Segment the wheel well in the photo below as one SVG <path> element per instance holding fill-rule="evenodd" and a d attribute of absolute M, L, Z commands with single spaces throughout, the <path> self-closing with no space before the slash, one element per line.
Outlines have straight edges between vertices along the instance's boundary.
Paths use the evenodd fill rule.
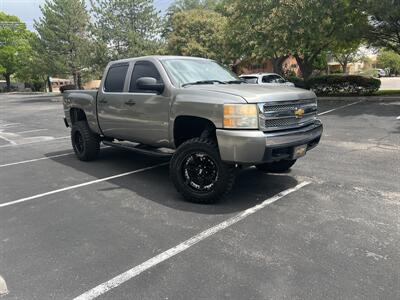
<path fill-rule="evenodd" d="M 191 116 L 180 116 L 175 119 L 174 126 L 174 142 L 176 148 L 186 141 L 193 138 L 197 137 L 201 137 L 210 138 L 216 141 L 216 128 L 214 124 L 210 120 L 203 118 Z"/>
<path fill-rule="evenodd" d="M 70 113 L 71 123 L 74 124 L 75 122 L 82 121 L 87 121 L 86 115 L 84 111 L 82 109 L 76 108 L 71 108 Z"/>

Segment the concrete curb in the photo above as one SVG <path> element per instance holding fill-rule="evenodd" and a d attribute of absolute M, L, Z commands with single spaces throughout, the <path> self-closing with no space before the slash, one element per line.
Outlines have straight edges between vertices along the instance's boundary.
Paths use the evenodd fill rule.
<path fill-rule="evenodd" d="M 400 99 L 400 95 L 392 95 L 388 96 L 364 96 L 346 97 L 340 96 L 336 97 L 332 96 L 328 96 L 318 97 L 319 102 L 320 101 L 341 101 L 346 102 L 367 101 L 399 101 Z"/>
<path fill-rule="evenodd" d="M 43 93 L 39 94 L 39 93 L 34 94 L 24 93 L 2 93 L 1 95 L 7 95 L 12 96 L 16 95 L 23 96 L 19 98 L 15 98 L 11 101 L 29 101 L 33 100 L 38 101 L 45 101 L 58 102 L 62 102 L 63 98 L 61 93 Z"/>
<path fill-rule="evenodd" d="M 9 293 L 9 291 L 8 291 L 6 283 L 2 276 L 0 276 L 0 297 L 1 297 Z"/>

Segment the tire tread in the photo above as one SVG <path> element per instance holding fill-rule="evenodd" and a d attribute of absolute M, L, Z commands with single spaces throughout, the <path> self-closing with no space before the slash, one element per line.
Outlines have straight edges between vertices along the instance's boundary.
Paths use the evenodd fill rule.
<path fill-rule="evenodd" d="M 81 133 L 83 138 L 85 142 L 85 152 L 81 155 L 80 155 L 74 150 L 78 158 L 83 161 L 90 161 L 96 159 L 100 150 L 100 143 L 98 135 L 92 132 L 89 127 L 86 121 L 79 121 L 75 123 L 74 123 L 72 127 L 71 136 L 71 140 L 73 144 L 73 130 L 77 130 Z"/>
<path fill-rule="evenodd" d="M 179 182 L 177 173 L 178 165 L 177 167 L 180 152 L 191 146 L 196 145 L 205 145 L 219 157 L 219 150 L 217 144 L 212 140 L 206 138 L 197 137 L 188 140 L 181 144 L 173 156 L 170 163 L 170 175 L 171 179 L 179 193 L 181 193 L 186 200 L 197 203 L 208 204 L 213 203 L 227 195 L 232 188 L 234 184 L 235 178 L 235 168 L 222 162 L 220 162 L 223 169 L 225 180 L 223 187 L 217 192 L 207 197 L 199 197 L 194 194 L 189 192 L 183 188 Z"/>

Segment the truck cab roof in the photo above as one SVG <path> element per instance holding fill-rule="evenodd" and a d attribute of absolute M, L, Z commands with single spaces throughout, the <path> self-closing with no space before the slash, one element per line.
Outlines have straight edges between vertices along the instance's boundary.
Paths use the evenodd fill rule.
<path fill-rule="evenodd" d="M 135 57 L 123 59 L 112 61 L 109 63 L 112 64 L 128 62 L 139 60 L 157 60 L 159 61 L 171 59 L 183 59 L 208 60 L 212 60 L 210 59 L 198 57 L 188 56 L 167 55 L 166 55 L 151 55 L 147 56 Z"/>

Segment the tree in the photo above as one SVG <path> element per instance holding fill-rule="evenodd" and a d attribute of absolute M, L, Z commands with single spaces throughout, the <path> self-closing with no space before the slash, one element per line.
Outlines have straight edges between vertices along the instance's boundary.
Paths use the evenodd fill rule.
<path fill-rule="evenodd" d="M 355 42 L 353 45 L 349 45 L 335 49 L 333 53 L 332 52 L 333 56 L 340 65 L 342 67 L 342 71 L 344 74 L 348 74 L 348 72 L 347 68 L 349 63 L 353 63 L 359 61 L 361 58 L 358 51 L 359 47 L 359 42 Z"/>
<path fill-rule="evenodd" d="M 88 28 L 89 24 L 89 15 L 87 11 L 83 0 L 46 0 L 41 9 L 43 15 L 39 20 L 34 23 L 35 28 L 38 33 L 40 41 L 40 47 L 43 51 L 43 60 L 50 66 L 54 67 L 50 74 L 55 74 L 65 72 L 73 76 L 75 85 L 80 89 L 80 71 L 85 67 L 84 63 L 89 50 Z"/>
<path fill-rule="evenodd" d="M 0 71 L 6 81 L 6 88 L 8 91 L 11 87 L 11 76 L 20 68 L 21 64 L 30 51 L 29 38 L 32 33 L 26 29 L 25 24 L 21 22 L 19 18 L 14 16 L 8 15 L 0 11 Z"/>
<path fill-rule="evenodd" d="M 100 55 L 103 60 L 117 59 L 135 56 L 139 56 L 153 54 L 157 52 L 159 48 L 159 39 L 161 32 L 161 20 L 158 12 L 154 9 L 153 1 L 149 0 L 91 0 L 92 10 L 95 20 L 92 29 L 95 38 L 95 42 Z"/>
<path fill-rule="evenodd" d="M 217 60 L 221 62 L 227 62 L 228 54 L 226 50 L 225 39 L 225 31 L 227 23 L 227 18 L 218 13 L 213 11 L 201 9 L 192 9 L 194 10 L 181 11 L 172 15 L 171 24 L 172 32 L 168 37 L 167 44 L 168 52 L 177 55 L 187 55 L 204 57 Z"/>
<path fill-rule="evenodd" d="M 283 24 L 288 34 L 283 37 L 290 53 L 294 55 L 304 78 L 311 76 L 315 63 L 326 50 L 333 49 L 339 47 L 344 49 L 347 42 L 351 43 L 356 35 L 366 23 L 366 19 L 359 5 L 358 1 L 346 0 L 330 1 L 332 0 L 298 0 L 294 2 L 288 0 L 284 0 L 275 11 L 274 25 L 279 26 L 279 18 Z"/>
<path fill-rule="evenodd" d="M 241 61 L 253 61 L 264 62 L 267 58 L 272 60 L 274 72 L 282 75 L 283 71 L 282 64 L 289 57 L 289 53 L 281 41 L 281 33 L 270 26 L 269 20 L 271 12 L 276 5 L 273 1 L 246 1 L 234 0 L 226 3 L 226 13 L 228 17 L 228 31 L 227 38 L 231 56 Z"/>
<path fill-rule="evenodd" d="M 370 16 L 369 21 L 369 27 L 366 36 L 372 46 L 380 47 L 384 47 L 392 50 L 399 54 L 400 54 L 400 0 L 367 0 L 367 12 Z"/>
<path fill-rule="evenodd" d="M 164 38 L 168 38 L 169 34 L 171 34 L 172 30 L 172 18 L 175 13 L 192 10 L 197 9 L 202 10 L 206 10 L 220 12 L 220 14 L 223 9 L 223 2 L 227 0 L 175 0 L 169 7 L 164 18 L 163 23 L 163 32 L 162 34 Z"/>
<path fill-rule="evenodd" d="M 215 9 L 220 1 L 216 0 L 175 0 L 171 5 L 168 10 L 169 11 L 174 13 L 176 12 L 188 10 L 198 9 L 215 10 Z"/>
<path fill-rule="evenodd" d="M 237 29 L 233 36 L 238 38 L 243 46 L 242 53 L 256 57 L 277 59 L 286 55 L 294 55 L 304 78 L 308 78 L 313 72 L 315 63 L 319 62 L 325 51 L 336 47 L 336 43 L 350 40 L 367 21 L 358 1 L 342 0 L 333 1 L 329 0 L 267 0 L 251 1 L 231 0 L 227 10 L 234 16 L 230 24 Z"/>
<path fill-rule="evenodd" d="M 21 63 L 15 75 L 19 80 L 23 81 L 31 86 L 35 90 L 42 90 L 48 85 L 49 90 L 51 93 L 52 87 L 49 78 L 50 74 L 58 73 L 54 70 L 62 70 L 62 66 L 58 66 L 59 61 L 55 60 L 48 60 L 44 53 L 44 49 L 42 48 L 42 44 L 39 38 L 36 34 L 31 34 L 29 39 L 29 43 L 31 47 L 31 51 L 25 55 L 24 59 Z"/>
<path fill-rule="evenodd" d="M 393 51 L 381 50 L 383 51 L 380 51 L 378 56 L 377 59 L 378 66 L 385 69 L 389 69 L 391 74 L 400 74 L 400 55 L 396 53 Z"/>

